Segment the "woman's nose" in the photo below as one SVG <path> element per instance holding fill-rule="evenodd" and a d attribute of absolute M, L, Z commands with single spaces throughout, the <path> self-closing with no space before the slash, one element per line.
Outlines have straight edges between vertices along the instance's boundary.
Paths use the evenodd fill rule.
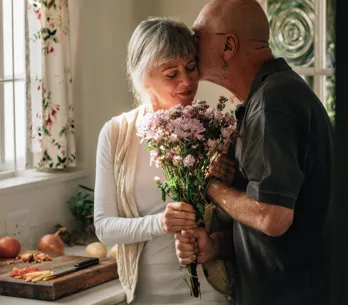
<path fill-rule="evenodd" d="M 186 72 L 185 74 L 184 72 L 181 78 L 181 84 L 188 87 L 191 86 L 192 86 L 193 82 L 191 77 L 189 73 Z"/>

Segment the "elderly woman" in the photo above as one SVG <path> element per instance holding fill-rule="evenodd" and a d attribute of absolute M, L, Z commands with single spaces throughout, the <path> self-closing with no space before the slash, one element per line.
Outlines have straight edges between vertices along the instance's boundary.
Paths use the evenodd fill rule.
<path fill-rule="evenodd" d="M 149 305 L 160 304 L 181 304 L 202 305 L 225 304 L 225 298 L 208 285 L 203 274 L 199 274 L 202 296 L 200 300 L 190 296 L 189 289 L 183 278 L 187 273 L 178 270 L 178 262 L 175 251 L 173 234 L 183 229 L 193 228 L 195 224 L 194 217 L 177 221 L 175 226 L 163 225 L 164 213 L 178 213 L 171 210 L 171 205 L 180 205 L 180 203 L 172 203 L 166 206 L 161 200 L 161 193 L 153 179 L 156 175 L 164 179 L 160 169 L 149 166 L 149 154 L 145 149 L 145 143 L 139 143 L 135 128 L 142 120 L 144 113 L 172 107 L 179 104 L 184 105 L 190 104 L 194 98 L 197 90 L 199 75 L 197 68 L 195 42 L 191 32 L 184 24 L 165 18 L 152 18 L 140 23 L 134 32 L 129 43 L 127 69 L 135 94 L 141 105 L 135 109 L 112 119 L 105 124 L 100 133 L 97 152 L 95 195 L 95 221 L 96 233 L 100 241 L 108 245 L 117 244 L 117 256 L 119 277 L 125 291 L 128 303 Z M 179 212 L 175 217 L 180 218 Z"/>

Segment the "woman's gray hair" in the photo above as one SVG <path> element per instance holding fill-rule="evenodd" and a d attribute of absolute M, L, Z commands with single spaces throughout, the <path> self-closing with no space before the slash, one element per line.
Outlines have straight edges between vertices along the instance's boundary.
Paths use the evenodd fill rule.
<path fill-rule="evenodd" d="M 144 88 L 144 82 L 148 72 L 153 68 L 158 66 L 165 62 L 189 57 L 190 56 L 196 56 L 195 40 L 193 34 L 185 24 L 169 18 L 153 17 L 141 22 L 134 31 L 132 36 L 128 45 L 127 67 L 127 71 L 134 94 L 141 102 L 147 102 L 149 98 Z"/>

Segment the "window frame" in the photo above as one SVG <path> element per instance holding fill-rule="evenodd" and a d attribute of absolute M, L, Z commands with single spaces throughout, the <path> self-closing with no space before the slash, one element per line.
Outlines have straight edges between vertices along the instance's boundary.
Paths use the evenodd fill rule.
<path fill-rule="evenodd" d="M 4 23 L 0 22 L 0 173 L 3 169 L 4 171 L 5 155 L 5 116 L 4 111 L 5 113 L 4 104 L 4 67 L 3 40 L 3 24 Z M 0 16 L 3 16 L 3 2 L 4 1 L 0 0 Z"/>
<path fill-rule="evenodd" d="M 4 53 L 3 26 L 3 22 L 0 22 L 0 179 L 16 176 L 18 172 L 18 163 L 25 163 L 25 159 L 17 157 L 17 151 L 16 138 L 17 134 L 16 129 L 16 92 L 15 88 L 16 82 L 23 81 L 25 82 L 25 75 L 15 75 L 15 47 L 14 36 L 15 38 L 14 23 L 15 14 L 14 9 L 14 0 L 10 0 L 11 8 L 11 24 L 12 32 L 11 30 L 12 56 L 12 73 L 10 77 L 6 77 L 4 74 Z M 13 161 L 6 161 L 5 156 L 5 109 L 4 90 L 4 86 L 7 82 L 12 84 L 12 92 L 13 100 L 12 98 L 13 118 L 13 131 L 14 135 L 13 148 L 14 151 L 13 156 Z M 3 16 L 3 0 L 0 0 L 0 16 Z M 25 1 L 23 0 L 23 5 L 25 5 Z"/>
<path fill-rule="evenodd" d="M 325 78 L 334 75 L 335 69 L 326 67 L 327 51 L 327 0 L 314 0 L 315 7 L 314 10 L 315 17 L 314 32 L 314 67 L 308 67 L 292 66 L 292 69 L 297 73 L 302 76 L 309 76 L 313 77 L 313 90 L 315 93 L 325 106 L 327 106 L 327 91 Z M 266 0 L 266 5 L 269 2 Z"/>

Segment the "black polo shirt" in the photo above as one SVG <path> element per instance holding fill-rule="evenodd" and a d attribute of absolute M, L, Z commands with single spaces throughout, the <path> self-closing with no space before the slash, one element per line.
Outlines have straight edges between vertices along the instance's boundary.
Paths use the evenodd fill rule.
<path fill-rule="evenodd" d="M 235 156 L 239 169 L 236 177 L 235 186 L 244 190 L 248 196 L 260 202 L 282 206 L 294 210 L 294 221 L 288 231 L 280 237 L 272 237 L 237 222 L 234 223 L 234 240 L 239 271 L 239 284 L 237 290 L 239 305 L 328 305 L 328 257 L 326 251 L 325 227 L 330 201 L 332 143 L 332 127 L 327 113 L 322 104 L 304 80 L 291 69 L 283 59 L 279 58 L 265 63 L 254 78 L 249 96 L 244 105 L 238 109 L 240 137 L 237 142 Z"/>

